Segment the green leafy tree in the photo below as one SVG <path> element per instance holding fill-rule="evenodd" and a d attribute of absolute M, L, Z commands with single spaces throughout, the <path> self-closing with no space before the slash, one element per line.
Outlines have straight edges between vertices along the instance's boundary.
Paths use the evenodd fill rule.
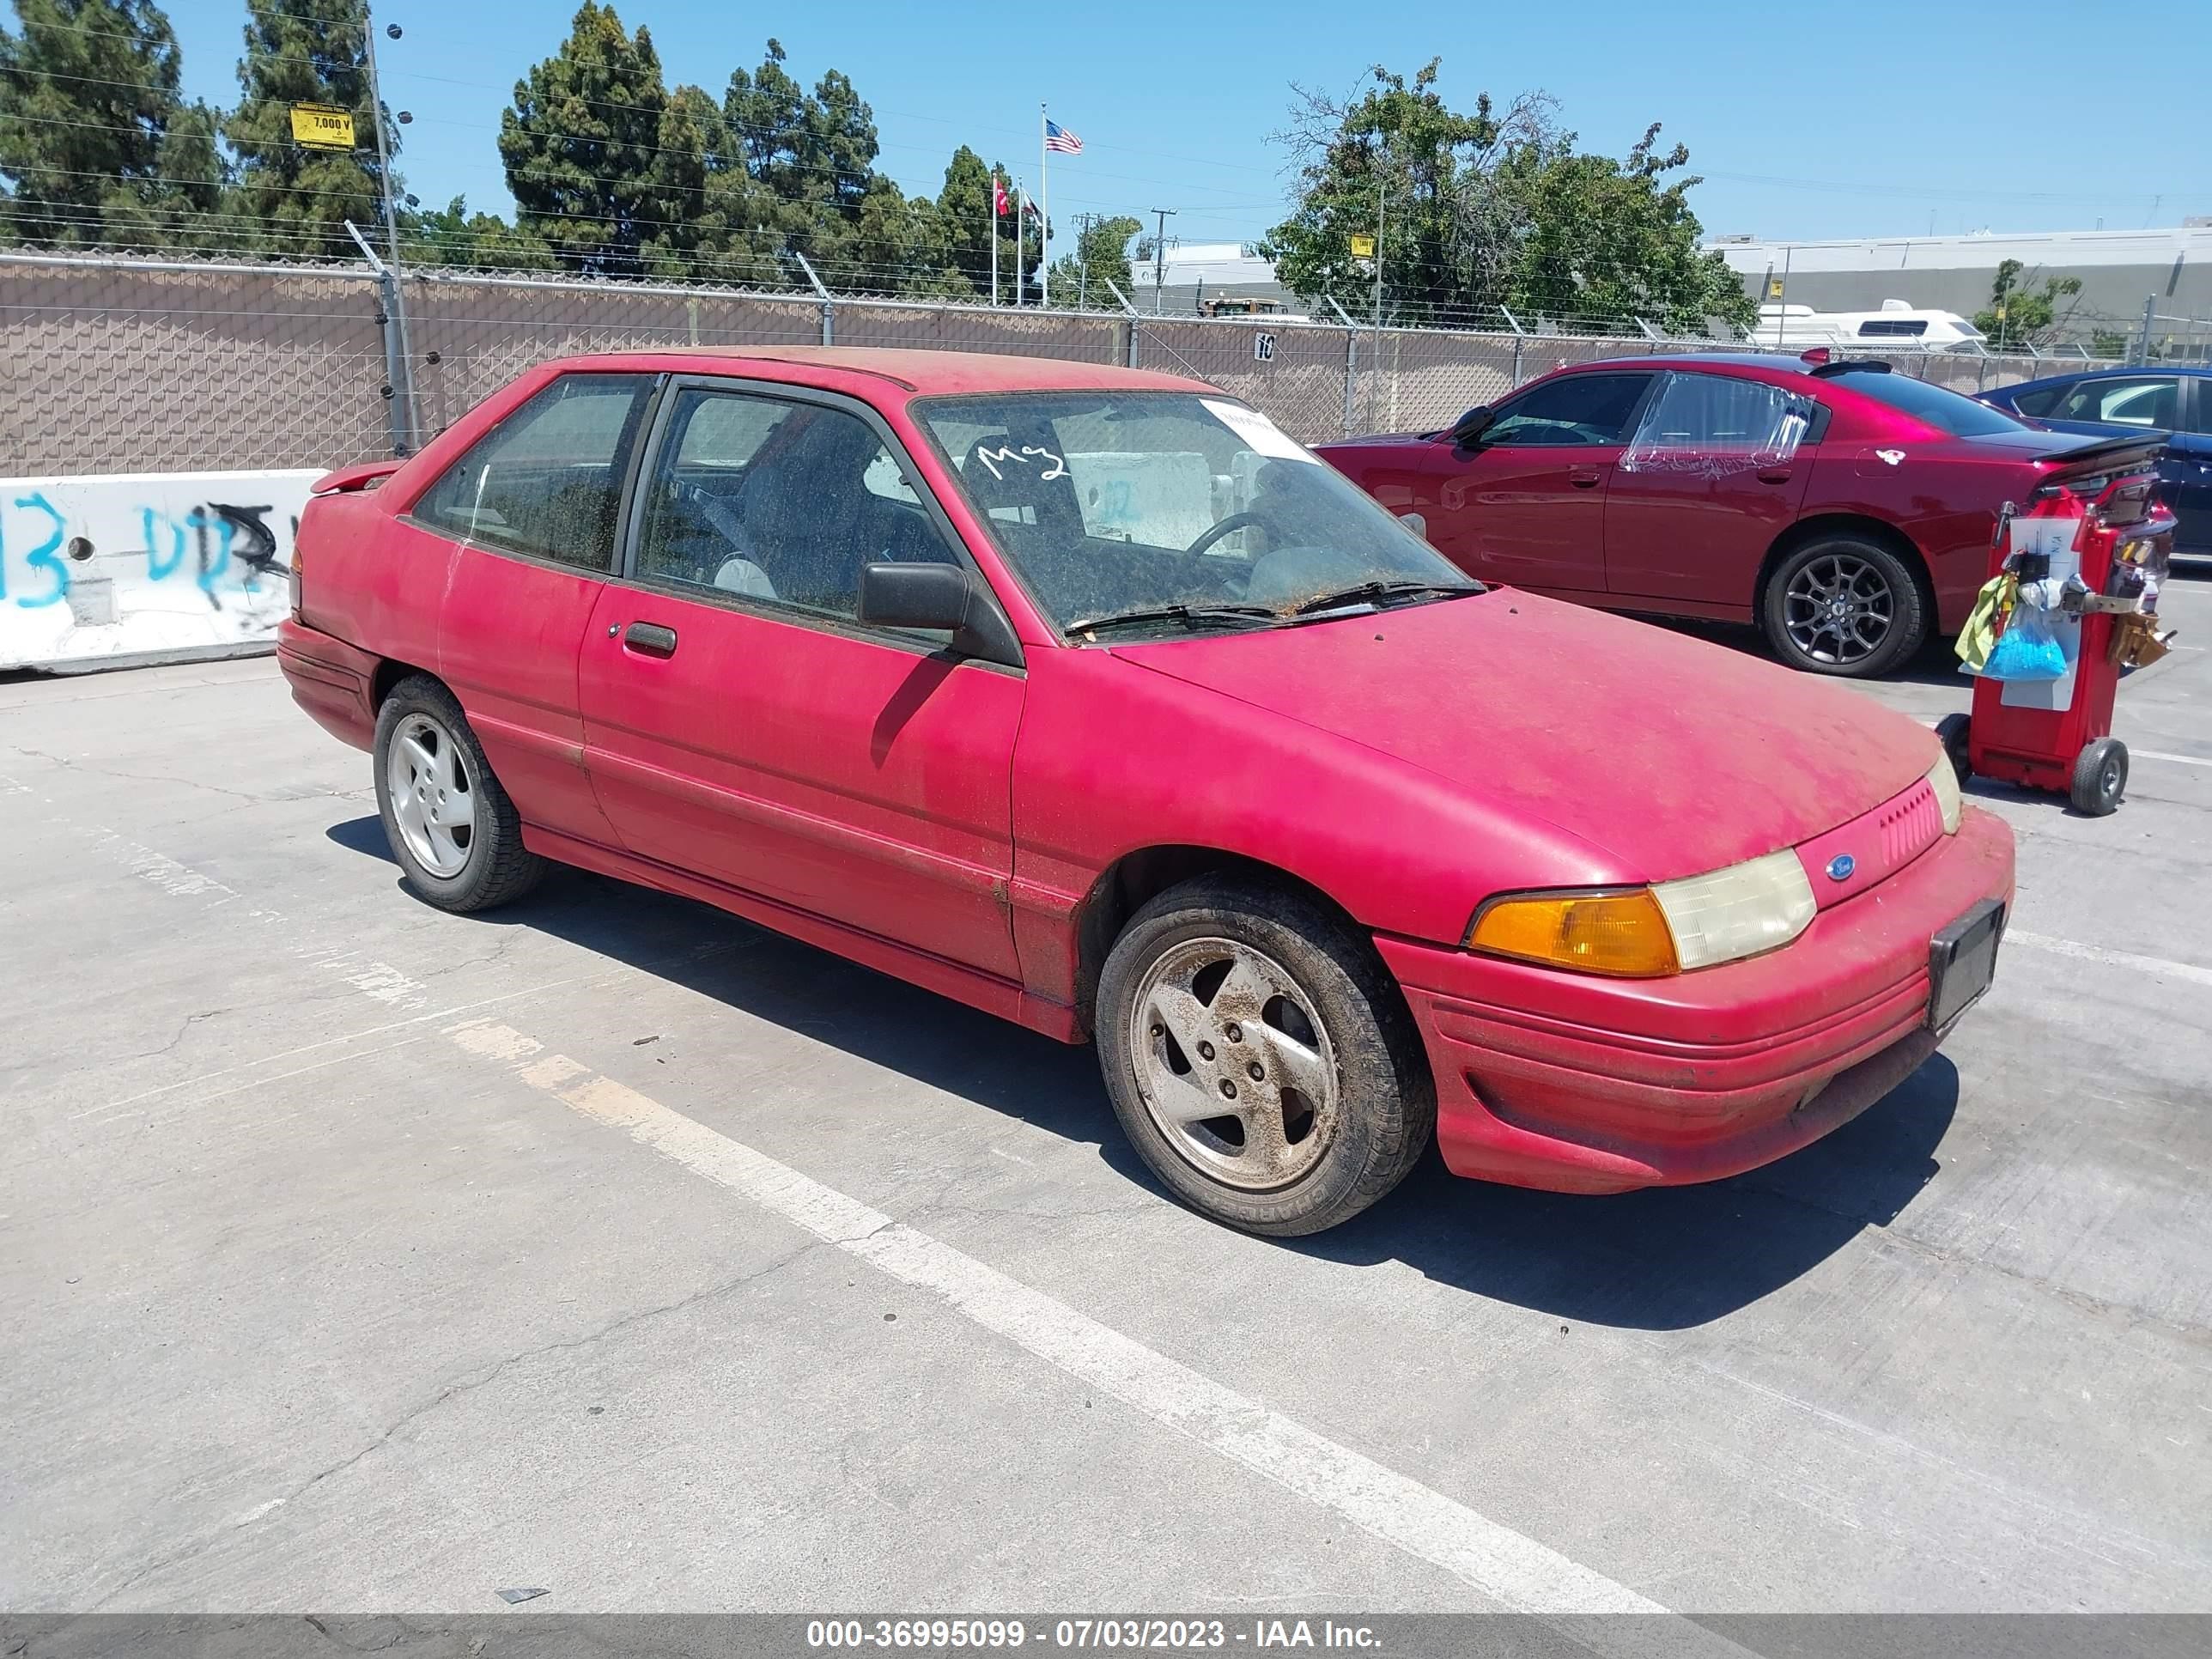
<path fill-rule="evenodd" d="M 216 115 L 203 103 L 184 104 L 179 97 L 179 54 L 168 17 L 153 0 L 16 0 L 17 31 L 0 28 L 0 172 L 8 186 L 0 195 L 0 219 L 13 239 L 40 246 L 94 243 L 153 248 L 203 246 L 221 240 L 210 216 L 219 208 L 226 167 L 216 139 Z"/>
<path fill-rule="evenodd" d="M 551 250 L 541 239 L 513 225 L 497 215 L 479 211 L 471 215 L 462 197 L 456 196 L 441 210 L 406 213 L 402 222 L 404 258 L 417 263 L 487 270 L 554 270 L 558 265 Z"/>
<path fill-rule="evenodd" d="M 1056 260 L 1051 267 L 1049 290 L 1055 307 L 1115 308 L 1107 282 L 1110 282 L 1127 295 L 1133 287 L 1128 251 L 1132 241 L 1144 230 L 1141 222 L 1131 216 L 1079 216 L 1075 252 Z"/>
<path fill-rule="evenodd" d="M 1287 286 L 1310 301 L 1331 293 L 1349 307 L 1374 295 L 1378 259 L 1384 317 L 1404 322 L 1495 320 L 1498 306 L 1570 326 L 1624 330 L 1639 318 L 1675 331 L 1700 332 L 1713 320 L 1748 326 L 1756 309 L 1721 256 L 1700 250 L 1701 227 L 1688 204 L 1687 149 L 1659 150 L 1656 123 L 1622 160 L 1584 152 L 1558 124 L 1553 100 L 1530 94 L 1500 109 L 1486 93 L 1465 112 L 1449 108 L 1438 90 L 1439 61 L 1432 59 L 1410 79 L 1376 65 L 1360 96 L 1346 101 L 1303 91 L 1285 141 L 1301 162 L 1299 198 L 1292 214 L 1258 246 Z"/>
<path fill-rule="evenodd" d="M 242 99 L 221 125 L 238 158 L 238 184 L 226 198 L 226 211 L 274 252 L 288 255 L 358 258 L 357 250 L 343 227 L 349 220 L 367 234 L 381 223 L 382 192 L 367 68 L 366 9 L 356 0 L 252 0 L 244 28 L 244 50 L 237 72 Z M 356 146 L 349 152 L 302 147 L 292 137 L 291 106 L 301 102 L 337 106 L 353 115 Z M 391 146 L 396 154 L 399 128 L 386 121 Z"/>
<path fill-rule="evenodd" d="M 585 0 L 557 53 L 535 65 L 514 87 L 513 106 L 502 112 L 498 143 L 508 185 L 518 204 L 520 226 L 545 241 L 564 265 L 599 274 L 635 275 L 677 258 L 683 252 L 684 209 L 703 199 L 705 135 L 679 110 L 677 154 L 664 154 L 660 141 L 670 104 L 659 60 L 646 27 L 629 33 L 611 6 Z"/>
<path fill-rule="evenodd" d="M 1993 281 L 1991 306 L 1974 317 L 1974 325 L 1988 337 L 1992 348 L 2000 351 L 2023 346 L 2040 346 L 2051 341 L 2069 319 L 2074 307 L 2069 306 L 2063 317 L 2058 313 L 2059 301 L 2078 296 L 2083 285 L 2077 276 L 2047 277 L 2039 293 L 2024 287 L 2020 281 L 2025 268 L 2018 258 L 2002 260 Z"/>

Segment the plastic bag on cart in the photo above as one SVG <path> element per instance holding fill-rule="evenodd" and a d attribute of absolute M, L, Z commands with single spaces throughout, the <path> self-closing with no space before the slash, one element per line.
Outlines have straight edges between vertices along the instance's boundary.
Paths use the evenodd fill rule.
<path fill-rule="evenodd" d="M 2063 583 L 2049 580 L 2020 585 L 2017 603 L 1981 669 L 1983 677 L 2001 681 L 2059 680 L 2069 669 L 2065 651 L 2056 634 L 2053 620 L 2063 592 Z"/>
<path fill-rule="evenodd" d="M 1954 646 L 1964 672 L 1978 674 L 1984 672 L 1989 656 L 2005 626 L 2008 616 L 2016 600 L 2017 579 L 2009 573 L 2002 573 L 1988 580 L 1978 592 L 1974 605 Z"/>

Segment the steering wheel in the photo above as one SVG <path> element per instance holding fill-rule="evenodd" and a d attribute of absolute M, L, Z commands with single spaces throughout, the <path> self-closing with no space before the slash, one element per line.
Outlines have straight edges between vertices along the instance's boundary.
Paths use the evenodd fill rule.
<path fill-rule="evenodd" d="M 1185 556 L 1194 556 L 1202 554 L 1218 541 L 1235 531 L 1263 523 L 1261 514 L 1249 511 L 1241 511 L 1233 514 L 1208 527 L 1184 550 Z"/>

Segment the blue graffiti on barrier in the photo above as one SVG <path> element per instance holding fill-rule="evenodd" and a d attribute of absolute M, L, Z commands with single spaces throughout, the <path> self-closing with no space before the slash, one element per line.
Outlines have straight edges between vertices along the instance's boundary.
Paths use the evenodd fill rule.
<path fill-rule="evenodd" d="M 185 566 L 188 532 L 195 555 L 193 579 L 215 611 L 224 608 L 217 588 L 235 562 L 244 567 L 239 586 L 246 595 L 262 592 L 262 577 L 284 574 L 276 534 L 266 520 L 273 506 L 208 502 L 190 510 L 180 520 L 152 506 L 139 507 L 148 580 L 161 583 Z M 65 599 L 72 585 L 70 567 L 60 556 L 69 528 L 65 516 L 40 491 L 13 499 L 16 509 L 43 514 L 52 521 L 45 538 L 23 554 L 23 561 L 40 583 L 39 591 L 15 595 L 14 605 L 23 609 L 44 608 Z M 0 524 L 0 602 L 9 598 L 5 524 Z M 81 537 L 68 545 L 70 558 L 88 559 L 94 555 L 90 542 Z"/>
<path fill-rule="evenodd" d="M 66 594 L 70 580 L 67 568 L 53 556 L 62 546 L 67 525 L 63 514 L 50 503 L 41 492 L 15 499 L 16 508 L 46 513 L 52 520 L 52 527 L 46 539 L 26 554 L 26 563 L 35 571 L 44 571 L 50 580 L 49 592 L 17 597 L 15 604 L 24 609 L 41 608 L 61 600 Z M 0 560 L 0 595 L 4 595 L 4 562 Z"/>

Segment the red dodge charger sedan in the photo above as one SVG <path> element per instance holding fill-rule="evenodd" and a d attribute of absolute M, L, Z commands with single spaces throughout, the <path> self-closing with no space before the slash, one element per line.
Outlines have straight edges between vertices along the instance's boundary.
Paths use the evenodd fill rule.
<path fill-rule="evenodd" d="M 280 655 L 296 700 L 337 736 L 368 750 L 392 851 L 417 894 L 456 912 L 515 900 L 556 860 L 697 898 L 1071 1042 L 1095 1036 L 1113 1106 L 1161 1182 L 1204 1214 L 1259 1233 L 1310 1233 L 1357 1213 L 1401 1180 L 1434 1138 L 1458 1174 L 1577 1192 L 1705 1180 L 1771 1160 L 1850 1118 L 1915 1068 L 1990 981 L 2014 876 L 2008 830 L 1962 802 L 1934 735 L 1850 694 L 1704 642 L 1469 579 L 1255 410 L 1195 380 L 1066 362 L 915 350 L 649 350 L 547 362 L 493 397 L 410 460 L 332 473 L 306 510 Z"/>
<path fill-rule="evenodd" d="M 1560 369 L 1435 433 L 1348 440 L 1318 452 L 1395 512 L 1420 515 L 1428 539 L 1463 570 L 1480 578 L 1620 611 L 1758 623 L 1779 659 L 1803 671 L 1852 676 L 1879 675 L 1908 659 L 1933 631 L 1956 632 L 1988 574 L 1994 525 L 2006 501 L 2026 508 L 2038 488 L 2093 467 L 2102 439 L 2053 433 L 1876 362 L 1820 361 L 1746 353 L 1619 359 Z"/>

